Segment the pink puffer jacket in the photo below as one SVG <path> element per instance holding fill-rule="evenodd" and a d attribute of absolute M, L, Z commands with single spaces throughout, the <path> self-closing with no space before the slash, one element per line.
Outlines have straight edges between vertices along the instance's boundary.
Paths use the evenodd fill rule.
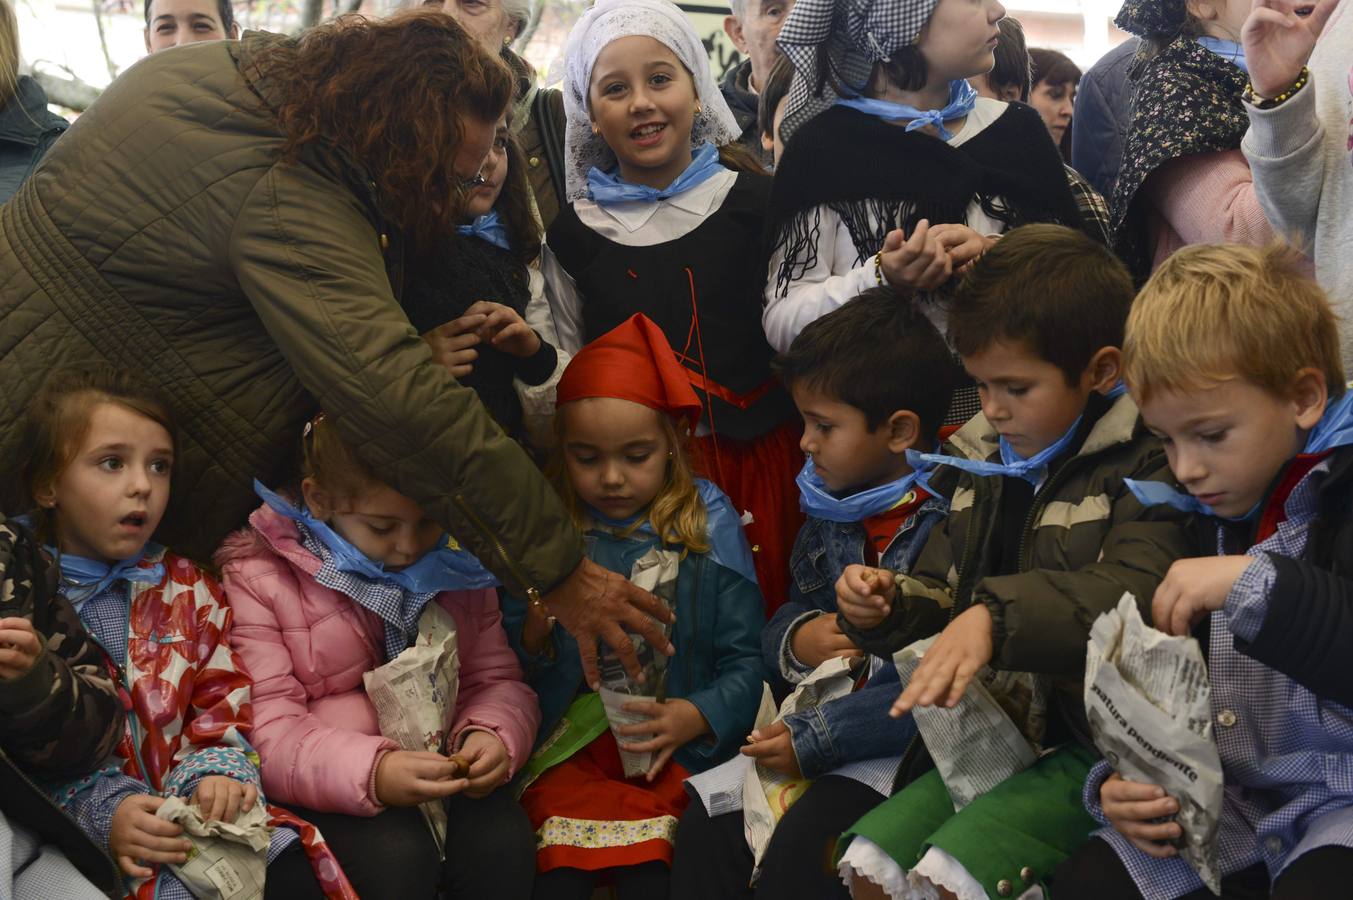
<path fill-rule="evenodd" d="M 372 816 L 382 808 L 374 796 L 374 772 L 381 755 L 397 745 L 380 736 L 376 711 L 364 692 L 362 675 L 382 664 L 384 624 L 376 615 L 314 580 L 322 562 L 302 545 L 295 523 L 264 505 L 252 514 L 249 527 L 227 537 L 216 556 L 235 623 L 229 639 L 253 678 L 254 726 L 250 737 L 261 758 L 263 786 L 270 799 L 323 811 Z M 443 592 L 437 599 L 457 622 L 461 681 L 449 744 L 457 749 L 468 730 L 480 729 L 494 732 L 506 745 L 514 774 L 530 753 L 540 719 L 537 696 L 522 680 L 522 673 L 502 627 L 496 592 L 489 590 Z"/>

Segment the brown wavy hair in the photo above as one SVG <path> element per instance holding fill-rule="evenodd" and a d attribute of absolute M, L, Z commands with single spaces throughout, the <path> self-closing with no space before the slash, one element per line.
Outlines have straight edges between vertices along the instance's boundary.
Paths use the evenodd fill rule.
<path fill-rule="evenodd" d="M 464 135 L 462 116 L 495 124 L 513 97 L 513 75 L 500 59 L 487 53 L 452 17 L 433 9 L 411 9 L 378 21 L 351 14 L 310 30 L 294 41 L 284 41 L 259 53 L 258 64 L 276 101 L 273 112 L 285 137 L 283 156 L 293 162 L 303 148 L 316 143 L 337 148 L 363 167 L 376 186 L 383 207 L 415 246 L 430 246 L 456 224 L 462 191 L 453 165 Z"/>

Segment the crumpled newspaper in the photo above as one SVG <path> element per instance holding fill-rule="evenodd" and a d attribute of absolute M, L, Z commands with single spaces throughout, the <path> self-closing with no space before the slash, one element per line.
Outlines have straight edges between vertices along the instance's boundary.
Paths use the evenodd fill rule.
<path fill-rule="evenodd" d="M 915 707 L 911 714 L 957 810 L 1036 762 L 1046 725 L 1048 687 L 1046 679 L 1030 673 L 999 671 L 984 666 L 970 683 L 956 707 Z M 893 655 L 902 685 L 906 686 L 937 636 L 910 644 Z"/>
<path fill-rule="evenodd" d="M 787 810 L 804 792 L 811 783 L 810 779 L 792 777 L 758 764 L 752 764 L 743 783 L 744 834 L 754 857 L 753 882 L 759 875 L 761 862 L 775 828 Z M 769 690 L 763 691 L 763 713 L 758 715 L 757 728 L 762 727 L 789 715 L 819 706 L 852 692 L 857 677 L 866 660 L 859 658 L 835 657 L 822 662 L 782 703 L 777 715 L 764 716 Z"/>
<path fill-rule="evenodd" d="M 262 803 L 257 801 L 250 810 L 240 812 L 231 823 L 214 820 L 204 820 L 198 807 L 177 796 L 169 796 L 157 810 L 156 817 L 179 824 L 184 830 L 183 837 L 192 845 L 183 864 L 170 864 L 170 868 L 196 898 L 204 900 L 258 900 L 263 897 L 266 873 L 267 851 L 271 841 L 272 828 L 268 826 L 268 816 Z"/>
<path fill-rule="evenodd" d="M 644 740 L 643 735 L 620 735 L 618 728 L 649 721 L 649 717 L 621 709 L 624 704 L 641 700 L 660 700 L 665 698 L 665 685 L 668 656 L 657 652 L 637 634 L 630 633 L 630 637 L 645 677 L 642 683 L 630 678 L 617 656 L 602 644 L 599 663 L 601 684 L 599 692 L 613 735 L 620 745 Z M 680 556 L 679 552 L 652 547 L 634 562 L 629 579 L 634 585 L 655 595 L 670 609 L 674 606 Z M 646 774 L 651 768 L 657 756 L 655 752 L 635 753 L 621 749 L 620 753 L 625 777 L 630 778 Z M 669 634 L 669 627 L 663 625 L 663 635 Z"/>
<path fill-rule="evenodd" d="M 382 735 L 396 742 L 402 750 L 445 753 L 448 727 L 455 708 L 459 685 L 459 662 L 456 624 L 452 615 L 434 601 L 429 603 L 420 616 L 416 641 L 392 660 L 363 676 L 366 693 L 376 709 Z M 444 852 L 447 821 L 443 800 L 434 800 L 419 805 L 438 848 Z"/>
<path fill-rule="evenodd" d="M 1209 678 L 1201 649 L 1194 638 L 1169 636 L 1144 624 L 1134 597 L 1124 593 L 1116 609 L 1101 615 L 1093 625 L 1088 643 L 1085 680 L 1085 705 L 1094 743 L 1117 772 L 1125 779 L 1159 785 L 1180 804 L 1174 819 L 1183 830 L 1177 849 L 1213 893 L 1220 894 L 1220 874 L 1217 835 L 1224 793 L 1222 764 L 1213 738 Z"/>

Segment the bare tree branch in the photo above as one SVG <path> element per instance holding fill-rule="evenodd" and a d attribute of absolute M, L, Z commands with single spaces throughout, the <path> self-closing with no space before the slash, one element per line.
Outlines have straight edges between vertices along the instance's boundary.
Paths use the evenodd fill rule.
<path fill-rule="evenodd" d="M 102 0 L 90 0 L 96 24 L 100 44 L 110 78 L 115 79 L 118 74 L 118 69 L 112 58 L 107 41 L 103 17 Z"/>
<path fill-rule="evenodd" d="M 73 76 L 68 78 L 42 71 L 32 71 L 32 76 L 43 89 L 49 101 L 63 107 L 84 112 L 98 97 L 101 91 Z"/>

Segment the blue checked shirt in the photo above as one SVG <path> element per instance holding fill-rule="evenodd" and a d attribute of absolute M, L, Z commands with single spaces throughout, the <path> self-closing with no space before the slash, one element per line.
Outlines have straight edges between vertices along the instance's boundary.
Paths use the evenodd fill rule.
<path fill-rule="evenodd" d="M 301 522 L 296 522 L 304 547 L 322 561 L 322 566 L 315 576 L 316 583 L 347 596 L 357 604 L 378 616 L 384 624 L 384 639 L 385 661 L 389 662 L 410 646 L 417 636 L 418 621 L 427 604 L 436 596 L 435 592 L 415 593 L 391 582 L 375 581 L 338 569 L 328 548 Z"/>
<path fill-rule="evenodd" d="M 1284 505 L 1286 517 L 1275 533 L 1249 551 L 1255 559 L 1233 585 L 1222 609 L 1211 615 L 1209 661 L 1214 732 L 1225 774 L 1226 786 L 1219 833 L 1220 865 L 1225 877 L 1262 862 L 1273 880 L 1293 861 L 1310 850 L 1326 846 L 1353 847 L 1353 709 L 1320 697 L 1281 673 L 1235 650 L 1234 639 L 1253 641 L 1268 613 L 1277 574 L 1269 555 L 1297 558 L 1303 554 L 1317 510 L 1317 490 L 1329 471 L 1329 459 L 1320 461 L 1293 489 Z M 1192 868 L 1180 858 L 1155 859 L 1140 851 L 1110 826 L 1095 833 L 1112 846 L 1146 900 L 1171 900 L 1205 887 Z M 1099 798 L 1100 786 L 1113 770 L 1102 761 L 1088 775 L 1084 803 L 1095 818 L 1106 824 Z M 1218 529 L 1218 555 L 1224 555 L 1223 533 Z"/>

